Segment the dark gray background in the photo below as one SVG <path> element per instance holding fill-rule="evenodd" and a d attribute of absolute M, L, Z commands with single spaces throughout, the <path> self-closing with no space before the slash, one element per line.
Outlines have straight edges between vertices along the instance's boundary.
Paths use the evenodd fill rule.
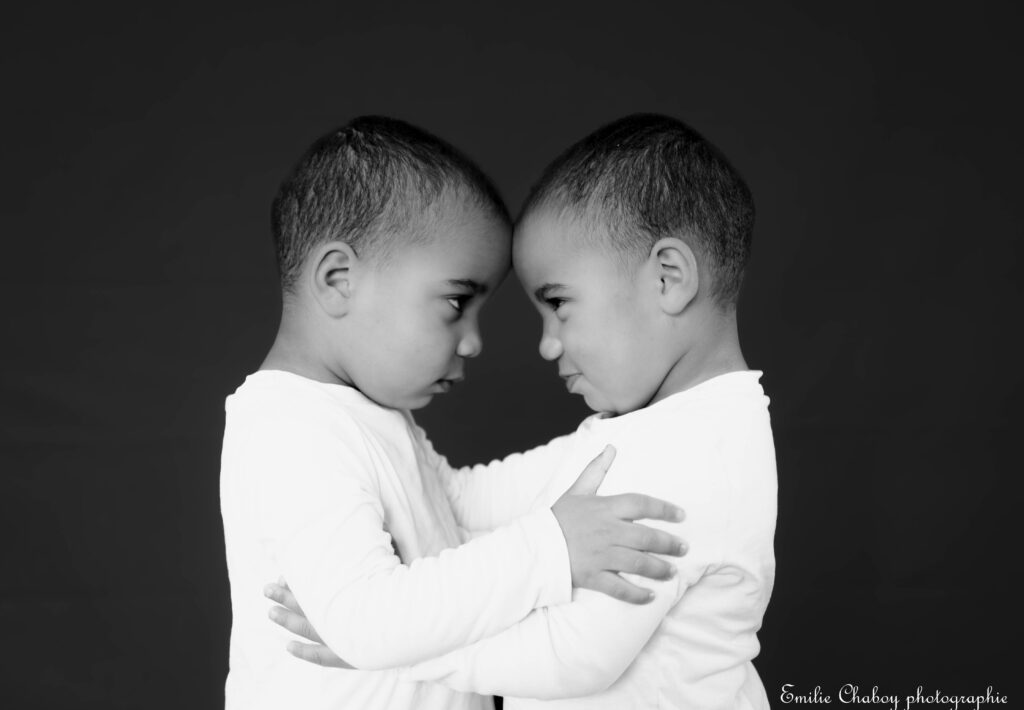
<path fill-rule="evenodd" d="M 972 694 L 990 685 L 1016 699 L 1009 668 L 1018 665 L 1019 602 L 1011 587 L 1021 555 L 1008 542 L 1020 468 L 1021 142 L 1019 23 L 1010 5 L 892 8 L 889 4 L 749 3 L 708 7 L 630 3 L 430 9 L 388 3 L 370 11 L 333 4 L 311 9 L 86 7 L 5 10 L 2 51 L 4 344 L 0 352 L 0 515 L 4 568 L 0 581 L 0 696 L 6 707 L 218 707 L 221 703 L 230 615 L 218 503 L 218 471 L 223 399 L 258 365 L 275 331 L 278 303 L 267 213 L 276 186 L 312 139 L 359 113 L 384 113 L 415 122 L 455 143 L 486 166 L 515 210 L 539 170 L 562 148 L 607 120 L 641 109 L 686 119 L 722 148 L 750 181 L 759 209 L 754 256 L 739 316 L 747 362 L 765 371 L 779 458 L 778 579 L 757 664 L 772 699 L 784 682 L 833 692 L 845 681 L 901 694 L 918 686 Z M 485 348 L 462 387 L 418 414 L 440 449 L 460 464 L 496 456 L 568 431 L 586 412 L 536 354 L 539 321 L 511 279 L 484 313 Z"/>

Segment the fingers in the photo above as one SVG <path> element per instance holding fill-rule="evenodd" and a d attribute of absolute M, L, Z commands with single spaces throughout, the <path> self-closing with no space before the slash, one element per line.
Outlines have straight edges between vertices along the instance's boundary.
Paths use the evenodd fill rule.
<path fill-rule="evenodd" d="M 658 580 L 664 580 L 669 579 L 675 575 L 676 569 L 675 565 L 650 555 L 626 548 L 618 547 L 608 551 L 606 569 L 610 571 L 628 573 Z"/>
<path fill-rule="evenodd" d="M 613 513 L 618 517 L 625 520 L 655 519 L 673 522 L 679 522 L 685 519 L 685 511 L 673 504 L 654 497 L 636 493 L 628 493 L 608 497 L 604 499 L 611 504 Z"/>
<path fill-rule="evenodd" d="M 272 607 L 268 614 L 271 620 L 294 634 L 315 642 L 308 644 L 292 641 L 287 646 L 288 652 L 302 660 L 326 667 L 353 669 L 354 667 L 347 663 L 327 647 L 303 614 L 302 610 L 283 577 L 276 583 L 268 584 L 264 589 L 265 596 L 284 606 Z"/>
<path fill-rule="evenodd" d="M 627 581 L 618 575 L 611 572 L 606 572 L 594 576 L 587 586 L 591 589 L 628 603 L 637 604 L 644 604 L 650 602 L 654 597 L 654 593 L 650 590 L 639 587 Z"/>
<path fill-rule="evenodd" d="M 292 641 L 286 647 L 289 653 L 302 660 L 322 666 L 329 667 L 350 669 L 354 667 L 345 662 L 327 647 L 321 644 L 308 644 Z"/>
<path fill-rule="evenodd" d="M 301 615 L 304 615 L 302 610 L 296 599 L 287 585 L 283 583 L 283 578 L 276 584 L 269 584 L 264 587 L 264 596 Z"/>
<path fill-rule="evenodd" d="M 292 641 L 287 644 L 286 648 L 289 653 L 298 658 L 317 665 L 324 666 L 325 662 L 324 656 L 321 652 L 321 649 L 326 647 Z"/>
<path fill-rule="evenodd" d="M 638 523 L 623 523 L 621 528 L 617 529 L 613 539 L 615 544 L 643 552 L 680 556 L 685 555 L 688 550 L 688 545 L 679 538 L 665 531 L 654 529 Z"/>
<path fill-rule="evenodd" d="M 274 606 L 268 612 L 269 617 L 276 623 L 294 634 L 315 642 L 319 644 L 323 644 L 323 641 L 316 632 L 305 617 L 287 608 Z"/>
<path fill-rule="evenodd" d="M 596 492 L 603 480 L 615 457 L 616 452 L 613 446 L 609 445 L 603 449 L 601 453 L 590 462 L 567 492 L 572 495 L 592 495 Z"/>

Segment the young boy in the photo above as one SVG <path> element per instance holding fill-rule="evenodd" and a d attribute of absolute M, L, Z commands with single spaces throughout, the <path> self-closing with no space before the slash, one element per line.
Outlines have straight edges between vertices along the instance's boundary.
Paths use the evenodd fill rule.
<path fill-rule="evenodd" d="M 480 482 L 510 498 L 518 480 L 548 479 L 557 464 L 551 455 L 523 457 L 507 465 L 438 475 L 434 450 L 408 414 L 462 378 L 464 360 L 480 353 L 478 310 L 509 269 L 510 241 L 508 213 L 490 182 L 473 164 L 437 138 L 399 121 L 365 116 L 317 141 L 282 186 L 273 206 L 273 225 L 284 294 L 279 335 L 261 367 L 227 400 L 221 483 L 222 510 L 234 616 L 226 692 L 227 707 L 485 708 L 489 701 L 432 684 L 401 682 L 395 670 L 327 675 L 279 652 L 281 632 L 267 625 L 259 593 L 265 579 L 284 575 L 313 622 L 331 645 L 366 670 L 415 663 L 472 643 L 519 621 L 532 609 L 569 600 L 572 583 L 640 601 L 644 592 L 607 571 L 641 569 L 645 575 L 663 578 L 672 567 L 637 550 L 679 553 L 678 539 L 622 521 L 655 515 L 678 520 L 672 506 L 640 496 L 613 498 L 567 495 L 522 517 L 498 520 L 479 505 L 488 527 L 499 529 L 465 544 L 461 521 L 471 519 L 464 503 L 480 503 Z M 606 456 L 588 469 L 574 493 L 595 487 L 610 459 Z"/>
<path fill-rule="evenodd" d="M 572 480 L 572 471 L 608 441 L 618 448 L 616 463 L 601 487 L 607 493 L 634 487 L 649 494 L 688 502 L 688 535 L 694 551 L 679 562 L 676 578 L 657 584 L 651 604 L 633 607 L 585 590 L 574 591 L 572 603 L 535 610 L 520 624 L 445 656 L 403 670 L 403 678 L 438 681 L 460 690 L 506 695 L 506 707 L 613 708 L 636 707 L 720 708 L 769 708 L 765 691 L 751 662 L 759 650 L 757 637 L 774 579 L 773 541 L 776 511 L 776 471 L 767 400 L 758 382 L 761 373 L 748 370 L 737 339 L 736 303 L 750 248 L 754 211 L 749 189 L 721 153 L 692 129 L 668 117 L 640 115 L 614 122 L 575 144 L 549 167 L 528 199 L 516 231 L 514 247 L 516 272 L 543 315 L 540 355 L 556 363 L 569 391 L 580 394 L 599 415 L 588 418 L 570 438 L 572 450 L 540 504 L 554 500 Z M 328 665 L 335 659 L 328 649 L 305 646 L 292 651 L 303 657 L 315 648 Z M 293 623 L 298 617 L 285 611 L 281 619 Z M 544 704 L 523 698 L 555 700 Z"/>

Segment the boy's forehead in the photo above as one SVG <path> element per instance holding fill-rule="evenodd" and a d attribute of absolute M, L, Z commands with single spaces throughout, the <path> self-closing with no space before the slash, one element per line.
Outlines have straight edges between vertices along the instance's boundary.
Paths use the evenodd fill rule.
<path fill-rule="evenodd" d="M 485 225 L 493 229 L 501 225 L 501 220 L 497 219 L 492 212 L 470 197 L 456 194 L 443 194 L 424 209 L 420 210 L 412 221 L 416 222 L 414 228 L 435 233 L 461 232 L 467 229 L 475 230 Z"/>
<path fill-rule="evenodd" d="M 408 245 L 406 252 L 410 266 L 429 271 L 446 280 L 456 279 L 489 280 L 503 276 L 510 264 L 510 232 L 507 226 L 481 210 L 465 210 L 460 213 L 451 212 L 422 226 L 421 238 Z"/>
<path fill-rule="evenodd" d="M 571 220 L 547 210 L 537 210 L 525 216 L 523 220 L 517 225 L 514 234 L 514 246 L 517 250 L 521 248 L 525 251 L 544 250 L 549 251 L 562 246 L 569 241 L 573 225 Z"/>
<path fill-rule="evenodd" d="M 504 246 L 507 250 L 510 234 L 508 226 L 490 211 L 471 199 L 444 195 L 409 219 L 408 230 L 419 237 L 418 241 L 428 243 L 440 248 L 461 249 L 472 246 L 491 249 Z"/>
<path fill-rule="evenodd" d="M 589 242 L 587 227 L 583 220 L 551 210 L 537 210 L 524 218 L 516 228 L 513 246 L 515 266 L 518 271 L 531 271 L 548 268 L 556 268 L 565 264 L 575 262 L 584 250 L 589 253 L 594 250 L 586 248 Z"/>

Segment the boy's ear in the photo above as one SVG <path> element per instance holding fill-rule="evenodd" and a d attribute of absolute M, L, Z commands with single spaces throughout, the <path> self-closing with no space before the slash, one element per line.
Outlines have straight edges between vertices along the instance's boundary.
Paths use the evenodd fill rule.
<path fill-rule="evenodd" d="M 321 245 L 313 255 L 312 287 L 314 296 L 322 309 L 331 317 L 343 317 L 349 310 L 355 272 L 359 263 L 354 250 L 345 242 L 333 241 Z"/>
<path fill-rule="evenodd" d="M 699 291 L 699 273 L 697 261 L 691 248 L 682 239 L 672 237 L 660 239 L 651 249 L 650 258 L 659 280 L 658 298 L 663 311 L 670 315 L 679 315 L 693 300 Z"/>

